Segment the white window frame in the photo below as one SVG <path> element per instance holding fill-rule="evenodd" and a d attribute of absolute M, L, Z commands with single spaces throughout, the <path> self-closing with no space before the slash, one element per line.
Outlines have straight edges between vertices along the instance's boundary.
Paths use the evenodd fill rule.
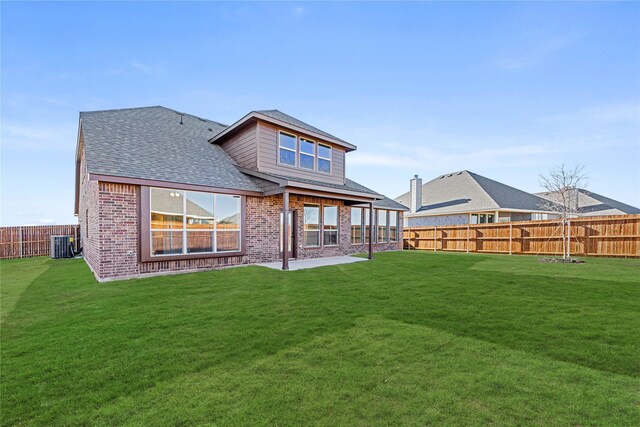
<path fill-rule="evenodd" d="M 149 210 L 148 214 L 149 222 L 149 256 L 152 258 L 158 258 L 176 256 L 195 256 L 200 255 L 205 256 L 213 254 L 238 253 L 243 250 L 242 233 L 243 225 L 240 219 L 237 230 L 221 230 L 224 231 L 232 231 L 238 233 L 238 238 L 239 246 L 237 250 L 218 250 L 217 246 L 218 222 L 215 216 L 216 212 L 217 196 L 226 196 L 237 197 L 239 200 L 239 213 L 241 218 L 243 210 L 242 199 L 240 195 L 215 193 L 197 191 L 150 187 L 149 190 Z M 202 252 L 188 252 L 188 233 L 196 230 L 189 230 L 187 226 L 187 192 L 210 194 L 213 199 L 213 209 L 214 215 L 213 228 L 209 229 L 212 234 L 212 251 Z M 170 191 L 179 194 L 182 199 L 182 229 L 153 228 L 151 216 L 153 211 L 153 190 L 157 190 Z M 180 253 L 153 254 L 153 232 L 178 232 L 182 233 L 182 248 Z"/>
<path fill-rule="evenodd" d="M 335 205 L 327 204 L 323 204 L 322 207 L 321 225 L 322 233 L 322 243 L 323 247 L 334 247 L 339 246 L 340 240 L 340 212 L 339 206 Z M 336 209 L 336 230 L 335 228 L 336 236 L 336 244 L 325 244 L 324 235 L 325 231 L 335 231 L 333 230 L 325 230 L 325 208 L 332 207 Z"/>
<path fill-rule="evenodd" d="M 302 137 L 298 137 L 298 167 L 304 170 L 313 171 L 317 171 L 317 158 L 318 152 L 317 147 L 318 145 L 316 141 L 308 138 Z M 313 161 L 313 167 L 309 168 L 302 166 L 302 162 L 301 160 L 302 156 L 308 156 L 312 157 Z M 311 143 L 313 146 L 313 153 L 311 154 L 302 152 L 302 147 L 303 141 Z"/>
<path fill-rule="evenodd" d="M 332 172 L 332 161 L 333 147 L 327 144 L 319 143 L 317 145 L 317 157 L 318 161 L 316 162 L 318 165 L 317 170 L 322 173 L 331 174 Z M 324 160 L 329 162 L 329 170 L 328 172 L 320 170 L 319 166 L 320 160 Z M 330 149 L 329 158 L 320 156 L 320 146 Z"/>
<path fill-rule="evenodd" d="M 350 244 L 355 246 L 359 245 L 363 245 L 365 243 L 364 234 L 364 208 L 358 207 L 351 207 L 350 214 L 351 214 L 349 234 L 350 238 Z M 352 232 L 354 224 L 353 223 L 353 211 L 356 209 L 360 211 L 360 243 L 354 243 L 353 241 Z"/>
<path fill-rule="evenodd" d="M 303 206 L 303 247 L 308 248 L 317 248 L 322 247 L 322 243 L 323 225 L 322 216 L 323 210 L 321 204 L 309 203 L 305 203 Z M 318 245 L 307 245 L 306 239 L 306 235 L 307 231 L 305 228 L 306 223 L 306 219 L 304 213 L 304 209 L 307 207 L 318 207 Z"/>
<path fill-rule="evenodd" d="M 388 229 L 387 233 L 388 237 L 388 242 L 391 243 L 397 243 L 399 240 L 399 215 L 398 211 L 390 210 L 389 210 L 387 215 Z M 396 232 L 395 235 L 396 236 L 394 240 L 391 239 L 391 216 L 392 212 L 395 213 L 396 218 L 395 221 Z"/>
<path fill-rule="evenodd" d="M 388 210 L 384 209 L 376 209 L 376 213 L 375 218 L 376 225 L 375 232 L 376 230 L 375 239 L 375 243 L 389 243 L 389 225 Z M 386 238 L 384 241 L 380 241 L 379 231 L 380 227 L 379 223 L 380 215 L 384 211 L 385 225 L 384 224 Z"/>
<path fill-rule="evenodd" d="M 280 165 L 290 167 L 298 167 L 299 139 L 297 135 L 279 130 L 278 133 L 278 142 L 277 163 Z M 295 142 L 295 148 L 293 149 L 286 147 L 281 146 L 281 140 L 280 136 L 283 134 L 294 138 Z M 283 150 L 289 151 L 294 153 L 294 164 L 285 163 L 281 161 L 280 150 Z"/>

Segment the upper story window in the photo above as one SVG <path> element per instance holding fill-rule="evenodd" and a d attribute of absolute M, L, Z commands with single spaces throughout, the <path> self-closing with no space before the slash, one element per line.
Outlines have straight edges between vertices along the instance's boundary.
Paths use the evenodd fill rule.
<path fill-rule="evenodd" d="M 296 164 L 297 138 L 295 136 L 281 132 L 279 134 L 279 163 L 293 166 L 297 165 Z"/>
<path fill-rule="evenodd" d="M 301 168 L 313 170 L 315 169 L 315 144 L 313 141 L 300 137 L 300 145 L 299 164 Z"/>
<path fill-rule="evenodd" d="M 331 147 L 323 144 L 318 144 L 318 170 L 322 172 L 331 173 L 332 149 Z"/>
<path fill-rule="evenodd" d="M 332 170 L 332 148 L 330 145 L 319 143 L 305 137 L 293 135 L 279 130 L 278 135 L 278 164 L 283 165 L 296 167 L 313 171 L 317 171 L 330 174 Z"/>

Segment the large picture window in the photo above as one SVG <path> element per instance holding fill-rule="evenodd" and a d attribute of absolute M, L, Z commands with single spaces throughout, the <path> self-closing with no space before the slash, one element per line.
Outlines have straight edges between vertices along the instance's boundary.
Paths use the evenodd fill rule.
<path fill-rule="evenodd" d="M 334 246 L 338 245 L 338 207 L 336 206 L 325 205 L 323 208 L 323 246 Z"/>
<path fill-rule="evenodd" d="M 330 173 L 331 171 L 332 147 L 322 144 L 318 144 L 318 170 L 322 172 Z"/>
<path fill-rule="evenodd" d="M 309 247 L 316 247 L 320 246 L 320 205 L 304 205 L 304 246 Z"/>
<path fill-rule="evenodd" d="M 304 138 L 300 138 L 300 146 L 299 163 L 301 168 L 310 169 L 312 170 L 315 169 L 315 142 L 311 141 Z"/>
<path fill-rule="evenodd" d="M 351 244 L 363 244 L 363 229 L 362 224 L 363 208 L 351 208 Z"/>
<path fill-rule="evenodd" d="M 237 252 L 241 250 L 241 196 L 164 189 L 150 188 L 150 250 L 152 256 L 199 254 L 226 252 Z"/>
<path fill-rule="evenodd" d="M 279 163 L 294 166 L 296 165 L 296 161 L 297 139 L 295 136 L 281 132 L 279 134 Z"/>
<path fill-rule="evenodd" d="M 383 243 L 388 242 L 387 223 L 387 210 L 377 210 L 377 243 Z"/>

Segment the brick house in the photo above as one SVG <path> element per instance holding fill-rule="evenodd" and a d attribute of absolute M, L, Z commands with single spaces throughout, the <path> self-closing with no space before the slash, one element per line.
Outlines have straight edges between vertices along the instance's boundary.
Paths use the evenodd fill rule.
<path fill-rule="evenodd" d="M 352 144 L 276 110 L 251 112 L 230 126 L 158 106 L 80 113 L 76 161 L 76 187 L 75 210 L 80 224 L 85 260 L 99 281 L 281 260 L 283 269 L 287 269 L 289 260 L 321 257 L 400 249 L 404 206 L 345 177 L 346 154 L 357 149 Z"/>

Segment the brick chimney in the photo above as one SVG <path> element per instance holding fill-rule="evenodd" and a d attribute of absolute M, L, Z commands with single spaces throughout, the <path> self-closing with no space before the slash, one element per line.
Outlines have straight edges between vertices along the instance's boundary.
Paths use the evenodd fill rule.
<path fill-rule="evenodd" d="M 422 206 L 422 179 L 417 176 L 419 175 L 415 175 L 410 181 L 410 213 L 414 213 L 418 211 Z"/>

